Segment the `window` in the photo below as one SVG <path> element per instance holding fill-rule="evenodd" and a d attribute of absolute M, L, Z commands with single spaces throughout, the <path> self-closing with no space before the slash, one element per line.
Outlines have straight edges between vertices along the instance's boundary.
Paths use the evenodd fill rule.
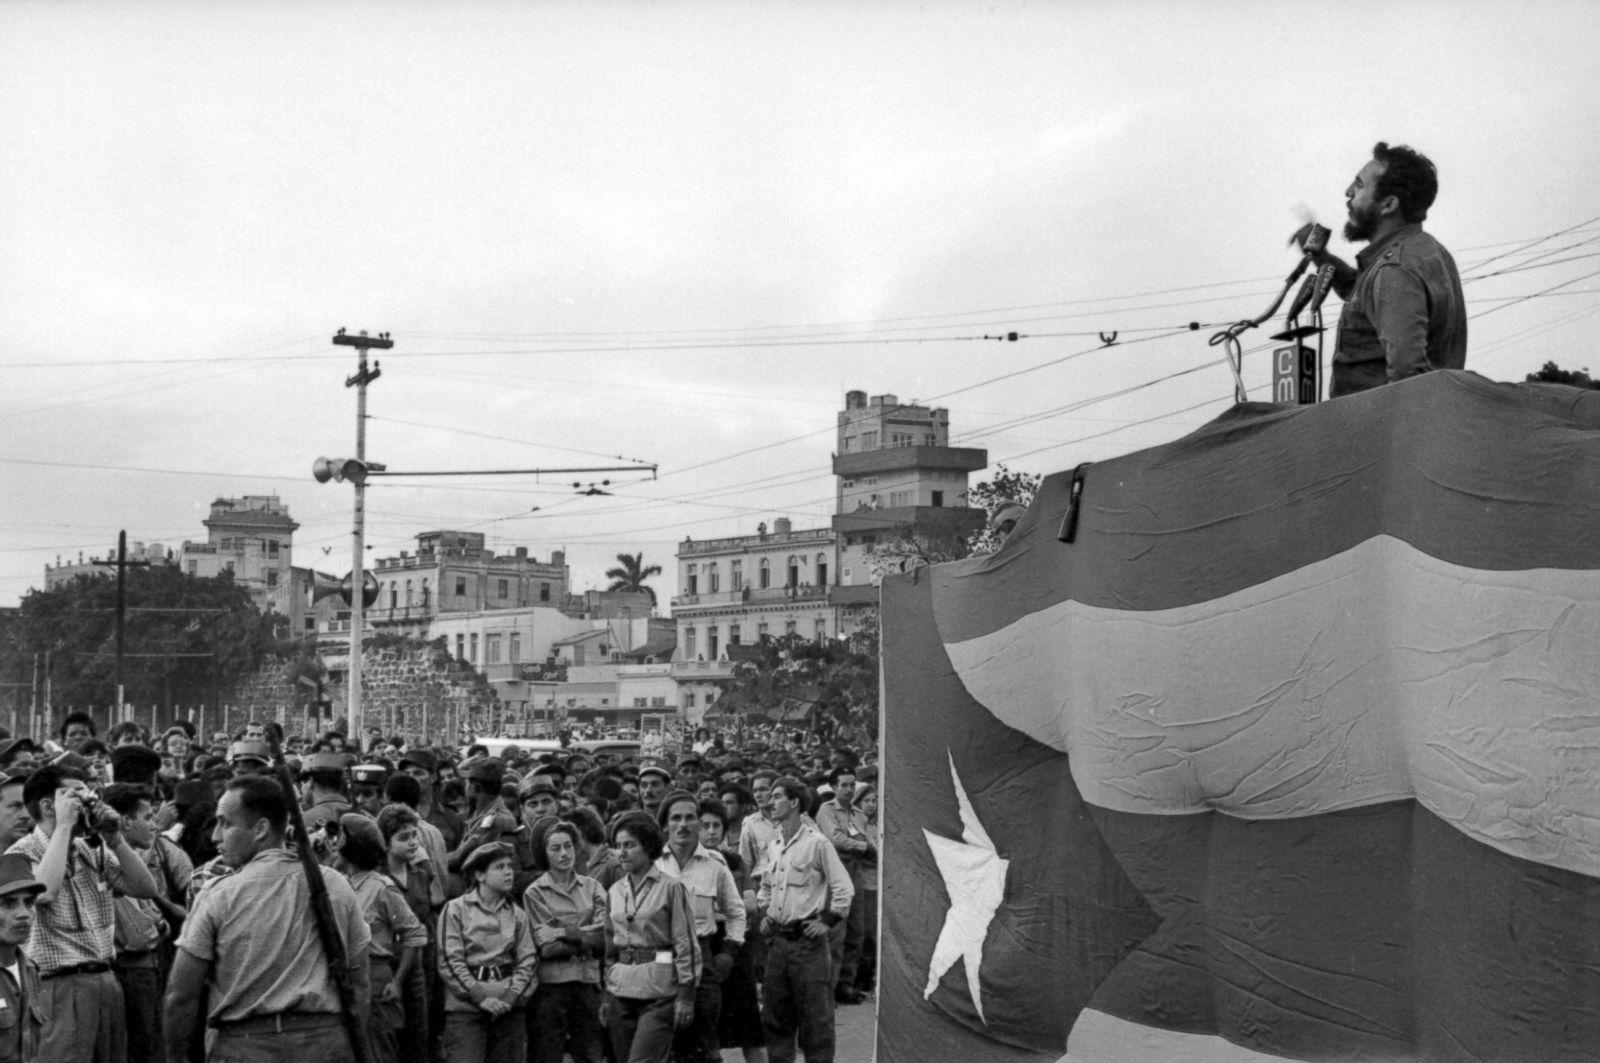
<path fill-rule="evenodd" d="M 847 585 L 849 585 L 853 577 L 852 568 L 848 566 L 843 568 L 843 582 Z"/>
<path fill-rule="evenodd" d="M 819 553 L 816 558 L 816 566 L 817 576 L 816 581 L 818 586 L 827 586 L 828 580 L 828 565 L 826 555 Z"/>
<path fill-rule="evenodd" d="M 235 571 L 235 562 L 232 560 L 225 561 L 223 566 L 225 570 L 231 573 Z"/>
<path fill-rule="evenodd" d="M 457 633 L 456 638 L 456 656 L 458 660 L 465 660 L 465 638 L 464 634 Z"/>
<path fill-rule="evenodd" d="M 408 579 L 405 583 L 405 591 L 404 602 L 406 607 L 409 608 L 413 605 L 413 582 Z"/>
<path fill-rule="evenodd" d="M 913 491 L 909 490 L 899 490 L 890 492 L 890 507 L 897 508 L 911 506 L 913 503 Z"/>
<path fill-rule="evenodd" d="M 931 497 L 932 499 L 932 506 L 937 507 L 942 507 L 943 505 L 944 491 L 932 491 Z"/>
<path fill-rule="evenodd" d="M 551 597 L 551 589 L 549 583 L 540 583 L 540 602 L 548 602 Z"/>
<path fill-rule="evenodd" d="M 421 599 L 420 604 L 425 610 L 429 605 L 429 585 L 427 579 L 422 579 L 420 586 Z"/>
<path fill-rule="evenodd" d="M 266 575 L 266 583 L 267 587 L 272 588 L 277 586 L 279 573 L 275 570 L 269 570 Z"/>
<path fill-rule="evenodd" d="M 735 560 L 730 563 L 730 590 L 736 593 L 741 591 L 743 587 L 742 570 L 742 561 Z"/>
<path fill-rule="evenodd" d="M 932 446 L 936 445 L 937 438 L 936 433 L 924 433 L 923 441 L 925 446 Z"/>
<path fill-rule="evenodd" d="M 719 648 L 719 633 L 715 626 L 708 628 L 707 637 L 707 645 L 708 659 L 712 661 L 718 660 Z"/>
<path fill-rule="evenodd" d="M 491 634 L 486 636 L 485 642 L 486 650 L 486 663 L 493 664 L 498 664 L 501 660 L 502 636 L 498 634 Z"/>
<path fill-rule="evenodd" d="M 686 708 L 693 708 L 696 704 L 696 696 L 693 692 L 688 692 L 683 695 L 685 709 Z"/>
<path fill-rule="evenodd" d="M 861 438 L 862 450 L 868 450 L 875 449 L 878 444 L 878 433 L 875 431 L 862 433 Z"/>
<path fill-rule="evenodd" d="M 793 635 L 797 633 L 797 621 L 793 620 L 786 621 L 786 634 Z"/>
<path fill-rule="evenodd" d="M 758 623 L 757 632 L 758 640 L 765 639 L 769 633 L 769 625 L 764 621 Z"/>
<path fill-rule="evenodd" d="M 690 627 L 685 630 L 685 659 L 693 661 L 696 657 L 696 628 Z"/>
<path fill-rule="evenodd" d="M 913 445 L 913 435 L 908 432 L 894 432 L 891 437 L 891 447 L 908 447 Z"/>
<path fill-rule="evenodd" d="M 717 593 L 720 589 L 720 575 L 717 563 L 711 563 L 708 567 L 708 588 L 710 593 Z"/>
<path fill-rule="evenodd" d="M 760 560 L 759 569 L 759 581 L 758 585 L 760 589 L 768 589 L 770 586 L 770 564 L 768 559 L 764 557 Z"/>
<path fill-rule="evenodd" d="M 741 626 L 738 624 L 730 624 L 729 628 L 728 645 L 732 646 L 741 644 Z"/>
<path fill-rule="evenodd" d="M 799 574 L 800 570 L 798 558 L 791 555 L 788 560 L 788 577 L 786 586 L 792 588 L 799 586 Z"/>
<path fill-rule="evenodd" d="M 477 633 L 471 633 L 469 641 L 469 655 L 468 659 L 473 663 L 478 662 L 478 647 L 479 637 Z"/>
<path fill-rule="evenodd" d="M 268 556 L 272 558 L 278 557 L 280 552 L 280 543 L 276 540 L 266 540 Z"/>
<path fill-rule="evenodd" d="M 634 707 L 642 708 L 647 707 L 647 698 L 643 697 L 635 697 L 632 703 Z"/>
<path fill-rule="evenodd" d="M 698 565 L 694 564 L 690 564 L 687 567 L 686 579 L 687 589 L 687 595 L 694 595 L 698 594 Z"/>
<path fill-rule="evenodd" d="M 497 597 L 501 599 L 506 599 L 509 595 L 509 581 L 506 579 L 499 579 L 497 582 Z"/>
<path fill-rule="evenodd" d="M 826 620 L 822 618 L 817 618 L 814 624 L 814 637 L 816 641 L 821 642 L 826 640 L 827 636 L 827 625 Z"/>
<path fill-rule="evenodd" d="M 198 574 L 198 565 L 196 560 L 189 560 L 187 563 L 187 571 L 189 575 L 194 576 Z"/>
<path fill-rule="evenodd" d="M 390 583 L 389 588 L 389 592 L 390 600 L 389 604 L 391 611 L 397 607 L 398 599 L 398 585 L 395 583 Z"/>
<path fill-rule="evenodd" d="M 854 451 L 857 440 L 854 436 L 847 436 L 844 440 L 843 452 L 850 453 Z"/>
<path fill-rule="evenodd" d="M 304 629 L 308 632 L 314 632 L 316 629 L 316 620 L 314 616 L 308 616 L 304 618 Z"/>
<path fill-rule="evenodd" d="M 467 593 L 467 581 L 465 576 L 457 576 L 455 580 L 455 594 L 458 596 L 465 596 Z"/>
<path fill-rule="evenodd" d="M 513 631 L 509 637 L 509 663 L 516 664 L 520 662 L 520 645 L 521 643 L 520 632 Z"/>

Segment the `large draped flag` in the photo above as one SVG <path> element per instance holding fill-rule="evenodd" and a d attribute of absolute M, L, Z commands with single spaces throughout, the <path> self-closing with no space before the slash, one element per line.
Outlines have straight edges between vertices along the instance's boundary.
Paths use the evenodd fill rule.
<path fill-rule="evenodd" d="M 1439 372 L 1314 407 L 1242 406 L 1177 442 L 1050 477 L 1000 553 L 887 580 L 882 592 L 884 831 L 878 1060 L 882 1063 L 957 1061 L 1522 1060 L 1600 1060 L 1600 394 L 1554 385 L 1500 385 L 1464 372 Z"/>

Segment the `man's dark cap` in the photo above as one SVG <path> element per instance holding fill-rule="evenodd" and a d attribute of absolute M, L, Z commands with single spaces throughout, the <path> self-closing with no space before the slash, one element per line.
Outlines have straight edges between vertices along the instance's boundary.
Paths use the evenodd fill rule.
<path fill-rule="evenodd" d="M 664 781 L 670 784 L 672 781 L 671 773 L 665 768 L 657 764 L 653 764 L 640 768 L 637 776 L 641 780 L 646 776 L 654 775 L 659 777 Z"/>
<path fill-rule="evenodd" d="M 18 892 L 43 893 L 47 887 L 33 877 L 31 866 L 27 858 L 20 854 L 0 856 L 0 896 L 7 896 Z"/>
<path fill-rule="evenodd" d="M 307 755 L 303 760 L 302 765 L 303 769 L 308 772 L 335 772 L 342 773 L 346 765 L 345 759 L 342 754 L 330 752 L 321 752 Z"/>
<path fill-rule="evenodd" d="M 553 797 L 559 797 L 559 792 L 555 786 L 547 777 L 535 775 L 530 777 L 529 781 L 524 784 L 520 792 L 521 797 L 525 800 L 540 794 L 547 794 Z"/>
<path fill-rule="evenodd" d="M 110 758 L 114 782 L 141 783 L 149 783 L 158 772 L 161 766 L 161 756 L 150 748 L 141 744 L 128 744 L 116 747 L 111 751 Z"/>
<path fill-rule="evenodd" d="M 438 766 L 437 758 L 431 750 L 424 748 L 408 750 L 400 757 L 399 766 L 402 770 L 408 765 L 415 765 L 424 769 L 431 773 L 436 773 Z"/>
<path fill-rule="evenodd" d="M 22 737 L 0 741 L 0 760 L 23 748 L 31 752 L 38 753 L 38 747 L 31 739 Z"/>
<path fill-rule="evenodd" d="M 504 762 L 497 758 L 489 757 L 480 757 L 471 760 L 460 766 L 457 773 L 465 779 L 481 781 L 498 786 L 504 778 L 505 770 Z"/>

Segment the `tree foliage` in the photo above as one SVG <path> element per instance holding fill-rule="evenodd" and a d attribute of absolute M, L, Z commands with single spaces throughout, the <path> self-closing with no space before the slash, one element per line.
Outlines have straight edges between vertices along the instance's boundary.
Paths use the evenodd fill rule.
<path fill-rule="evenodd" d="M 925 564 L 937 564 L 995 552 L 1001 544 L 996 531 L 987 524 L 967 535 L 901 532 L 888 534 L 865 551 L 870 571 L 878 578 Z M 1003 464 L 997 464 L 995 476 L 972 487 L 967 492 L 967 503 L 992 517 L 1001 505 L 1012 501 L 1025 506 L 1030 505 L 1043 478 L 1037 474 L 1011 471 Z"/>
<path fill-rule="evenodd" d="M 1562 370 L 1554 361 L 1547 361 L 1538 372 L 1526 375 L 1526 382 L 1546 382 L 1559 383 L 1586 389 L 1600 390 L 1600 381 L 1591 378 L 1587 367 L 1577 370 Z"/>
<path fill-rule="evenodd" d="M 876 620 L 868 619 L 861 630 L 848 638 L 811 641 L 797 634 L 763 638 L 752 646 L 743 647 L 733 674 L 716 703 L 719 709 L 779 720 L 802 722 L 808 727 L 835 736 L 874 741 L 877 730 L 878 700 L 878 649 Z"/>
<path fill-rule="evenodd" d="M 642 552 L 632 555 L 624 553 L 616 555 L 619 566 L 608 569 L 604 575 L 613 581 L 608 587 L 608 591 L 620 591 L 643 592 L 648 594 L 653 606 L 657 603 L 657 596 L 655 591 L 644 582 L 650 578 L 662 574 L 662 567 L 654 564 L 647 566 L 643 565 Z"/>
<path fill-rule="evenodd" d="M 285 640 L 287 619 L 279 614 L 264 614 L 228 573 L 216 578 L 194 577 L 168 565 L 133 569 L 127 571 L 123 674 L 126 699 L 131 702 L 189 704 L 215 701 L 216 694 L 252 673 L 266 657 L 293 657 L 295 644 Z M 7 675 L 31 674 L 37 658 L 41 685 L 47 673 L 55 705 L 114 705 L 116 693 L 116 578 L 82 576 L 59 588 L 27 594 L 11 618 L 3 647 Z"/>

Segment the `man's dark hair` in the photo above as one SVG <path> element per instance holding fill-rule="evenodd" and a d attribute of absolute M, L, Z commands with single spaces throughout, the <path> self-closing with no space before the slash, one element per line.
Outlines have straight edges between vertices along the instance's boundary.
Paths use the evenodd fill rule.
<path fill-rule="evenodd" d="M 130 720 L 119 723 L 110 730 L 107 735 L 107 742 L 114 746 L 118 744 L 124 736 L 131 735 L 135 736 L 141 743 L 148 744 L 144 728 L 136 722 Z"/>
<path fill-rule="evenodd" d="M 69 728 L 76 724 L 81 724 L 86 726 L 91 737 L 95 737 L 98 733 L 96 724 L 92 716 L 85 711 L 74 711 L 66 715 L 61 724 L 57 735 L 64 740 Z"/>
<path fill-rule="evenodd" d="M 47 765 L 34 771 L 24 784 L 23 799 L 30 816 L 37 822 L 41 817 L 39 804 L 41 799 L 48 798 L 52 799 L 65 780 L 74 779 L 85 783 L 89 782 L 87 773 L 80 769 L 56 765 Z"/>
<path fill-rule="evenodd" d="M 287 828 L 290 809 L 282 788 L 274 778 L 260 775 L 239 777 L 227 783 L 226 791 L 238 794 L 241 809 L 256 819 L 265 818 L 275 833 L 283 833 Z"/>
<path fill-rule="evenodd" d="M 1438 191 L 1437 171 L 1433 163 L 1425 156 L 1404 145 L 1391 146 L 1385 142 L 1378 142 L 1373 149 L 1373 158 L 1384 165 L 1384 173 L 1378 178 L 1374 192 L 1374 199 L 1380 200 L 1391 195 L 1397 197 L 1401 217 L 1407 224 L 1424 221 Z"/>
<path fill-rule="evenodd" d="M 749 788 L 738 782 L 725 782 L 718 787 L 718 796 L 722 797 L 731 793 L 742 808 L 748 809 L 754 805 L 754 798 Z"/>
<path fill-rule="evenodd" d="M 562 815 L 560 819 L 577 827 L 585 842 L 591 846 L 605 845 L 605 830 L 603 821 L 599 813 L 587 806 L 578 806 Z"/>
<path fill-rule="evenodd" d="M 384 788 L 384 799 L 390 803 L 398 803 L 416 809 L 420 801 L 421 793 L 420 783 L 414 778 L 405 774 L 396 774 L 389 777 Z"/>
<path fill-rule="evenodd" d="M 101 794 L 103 801 L 120 815 L 125 816 L 135 813 L 140 802 L 154 803 L 154 795 L 148 787 L 140 784 L 116 783 L 105 788 Z"/>
<path fill-rule="evenodd" d="M 806 785 L 801 781 L 791 776 L 785 776 L 774 780 L 773 789 L 783 791 L 789 799 L 799 805 L 804 812 L 809 804 L 810 794 Z"/>

